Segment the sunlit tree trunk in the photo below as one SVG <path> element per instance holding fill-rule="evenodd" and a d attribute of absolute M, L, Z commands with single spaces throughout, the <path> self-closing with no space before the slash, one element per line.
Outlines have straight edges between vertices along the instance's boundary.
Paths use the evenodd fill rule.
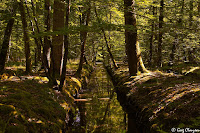
<path fill-rule="evenodd" d="M 69 39 L 69 37 L 67 33 L 65 36 L 64 34 L 64 54 L 63 61 L 62 72 L 60 82 L 59 90 L 62 91 L 63 86 L 64 84 L 66 72 L 66 68 L 68 55 Z M 65 28 L 68 28 L 69 19 L 70 7 L 70 0 L 66 0 L 66 2 L 68 5 L 66 11 L 66 16 L 65 20 L 66 18 L 65 23 Z"/>
<path fill-rule="evenodd" d="M 135 75 L 137 74 L 138 64 L 137 52 L 136 50 L 137 36 L 136 19 L 135 8 L 134 10 L 135 1 L 131 0 L 124 0 L 124 9 L 125 25 L 128 26 L 132 26 L 133 29 L 126 28 L 125 31 L 125 37 L 126 49 L 126 53 L 128 58 L 128 62 L 129 70 L 130 75 Z"/>
<path fill-rule="evenodd" d="M 14 20 L 12 17 L 8 22 L 5 30 L 4 37 L 1 50 L 0 53 L 0 58 L 1 56 L 0 63 L 0 73 L 4 70 L 6 59 L 9 46 L 9 43 L 11 35 L 14 22 Z"/>
<path fill-rule="evenodd" d="M 31 73 L 31 60 L 30 47 L 29 43 L 30 39 L 29 40 L 28 32 L 27 23 L 25 10 L 23 2 L 23 0 L 20 0 L 19 5 L 19 7 L 21 15 L 22 25 L 24 36 L 25 51 L 26 63 L 26 71 L 27 73 Z"/>
<path fill-rule="evenodd" d="M 53 78 L 57 78 L 56 79 L 60 78 L 61 67 L 61 63 L 63 51 L 63 45 L 64 37 L 61 32 L 57 35 L 53 35 L 52 38 L 52 46 L 51 51 L 52 49 L 52 55 L 51 59 L 53 67 Z M 64 28 L 64 1 L 62 0 L 56 0 L 54 1 L 54 5 L 53 22 L 53 31 L 56 32 L 60 32 L 58 31 Z"/>
<path fill-rule="evenodd" d="M 140 46 L 138 40 L 136 44 L 137 57 L 138 59 L 137 58 L 138 62 L 138 66 L 140 71 L 142 72 L 146 72 L 146 73 L 150 71 L 148 70 L 147 70 L 143 62 L 141 54 Z"/>
<path fill-rule="evenodd" d="M 163 22 L 164 14 L 164 0 L 161 0 L 160 3 L 160 9 L 159 24 L 159 33 L 158 48 L 158 56 L 157 63 L 159 64 L 157 64 L 159 67 L 162 66 L 162 45 L 163 31 L 163 26 L 164 20 Z"/>

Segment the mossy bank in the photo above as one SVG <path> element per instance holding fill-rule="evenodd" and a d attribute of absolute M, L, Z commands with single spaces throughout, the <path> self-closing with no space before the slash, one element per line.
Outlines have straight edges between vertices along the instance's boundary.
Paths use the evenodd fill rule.
<path fill-rule="evenodd" d="M 184 129 L 188 128 L 191 129 L 199 129 L 200 123 L 200 84 L 199 79 L 200 75 L 200 70 L 190 71 L 184 75 L 178 75 L 170 73 L 163 73 L 159 71 L 151 72 L 142 74 L 138 76 L 129 77 L 125 76 L 124 72 L 116 71 L 111 71 L 111 69 L 107 68 L 108 72 L 111 76 L 114 83 L 118 99 L 120 103 L 123 108 L 133 121 L 134 125 L 129 125 L 132 129 L 129 128 L 128 132 L 132 132 L 132 131 L 140 133 L 159 132 L 166 133 L 171 132 L 171 128 L 179 129 L 177 128 Z"/>

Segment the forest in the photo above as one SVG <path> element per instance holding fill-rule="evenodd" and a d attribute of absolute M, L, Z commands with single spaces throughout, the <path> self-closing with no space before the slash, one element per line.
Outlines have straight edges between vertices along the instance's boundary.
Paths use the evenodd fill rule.
<path fill-rule="evenodd" d="M 13 133 L 34 132 L 55 133 L 59 132 L 68 133 L 84 133 L 88 132 L 105 133 L 119 132 L 120 133 L 155 133 L 159 132 L 163 133 L 174 132 L 200 132 L 200 15 L 200 0 L 154 0 L 0 0 L 0 7 L 0 113 L 0 133 Z"/>

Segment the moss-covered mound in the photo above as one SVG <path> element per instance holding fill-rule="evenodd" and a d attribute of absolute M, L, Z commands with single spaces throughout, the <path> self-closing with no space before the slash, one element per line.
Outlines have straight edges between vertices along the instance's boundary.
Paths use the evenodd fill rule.
<path fill-rule="evenodd" d="M 184 129 L 188 128 L 193 129 L 199 129 L 200 127 L 200 76 L 200 72 L 199 68 L 192 69 L 183 75 L 177 75 L 170 73 L 163 73 L 159 71 L 142 74 L 138 76 L 129 78 L 125 77 L 121 77 L 122 73 L 120 73 L 113 75 L 117 93 L 118 93 L 118 99 L 126 112 L 133 115 L 138 128 L 144 132 L 171 132 L 171 128 L 176 128 Z"/>
<path fill-rule="evenodd" d="M 6 81 L 0 82 L 0 132 L 11 133 L 19 133 L 28 132 L 32 133 L 43 132 L 61 132 L 65 128 L 66 110 L 58 103 L 62 102 L 61 98 L 61 94 L 57 94 L 50 88 L 45 83 L 41 84 L 34 80 L 25 80 L 17 82 L 11 81 Z"/>

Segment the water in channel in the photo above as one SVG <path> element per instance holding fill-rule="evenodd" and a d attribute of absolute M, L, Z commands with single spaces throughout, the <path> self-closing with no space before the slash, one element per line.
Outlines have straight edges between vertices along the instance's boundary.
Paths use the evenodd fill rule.
<path fill-rule="evenodd" d="M 92 74 L 89 80 L 87 87 L 83 90 L 83 94 L 80 94 L 80 99 L 77 99 L 76 102 L 77 109 L 76 110 L 76 114 L 73 121 L 72 126 L 69 132 L 72 133 L 125 133 L 126 131 L 126 115 L 122 109 L 122 108 L 117 100 L 117 97 L 113 90 L 113 86 L 111 81 L 108 76 L 105 69 L 104 69 L 102 64 L 97 64 L 95 71 Z"/>

